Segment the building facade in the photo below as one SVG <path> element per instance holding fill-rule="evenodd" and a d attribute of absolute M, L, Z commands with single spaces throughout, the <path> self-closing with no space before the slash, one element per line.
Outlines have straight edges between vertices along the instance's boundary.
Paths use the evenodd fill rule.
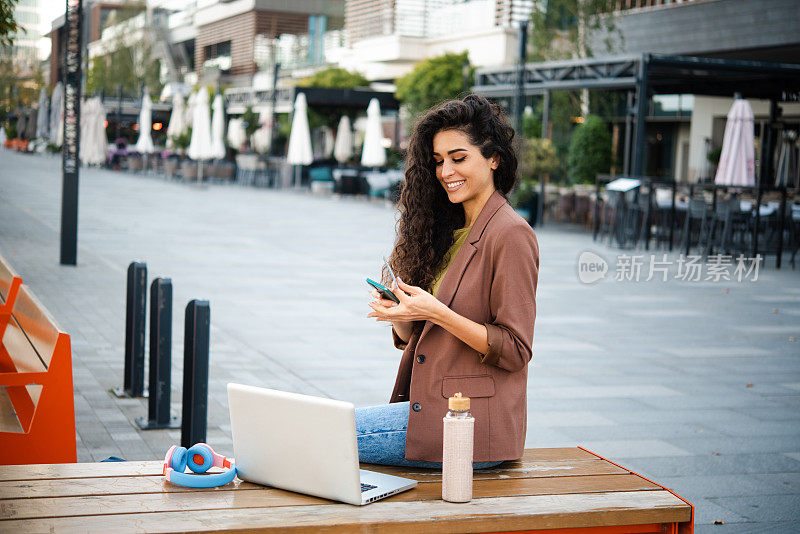
<path fill-rule="evenodd" d="M 15 33 L 13 37 L 14 43 L 12 47 L 4 52 L 12 60 L 13 66 L 18 76 L 26 77 L 31 76 L 36 72 L 40 60 L 39 45 L 41 34 L 39 30 L 40 18 L 38 0 L 20 0 L 14 10 L 14 18 L 21 30 Z"/>
<path fill-rule="evenodd" d="M 468 52 L 471 63 L 478 66 L 499 65 L 512 61 L 516 53 L 518 34 L 515 18 L 526 8 L 529 14 L 532 0 L 347 0 L 345 10 L 345 47 L 331 53 L 333 61 L 345 68 L 361 72 L 368 80 L 390 83 L 412 70 L 419 61 L 446 53 Z"/>
<path fill-rule="evenodd" d="M 589 44 L 594 51 L 606 50 L 606 41 L 611 44 L 611 53 L 620 55 L 650 53 L 699 56 L 774 62 L 800 63 L 800 2 L 793 0 L 617 0 L 612 32 L 602 29 L 590 35 Z M 730 98 L 684 95 L 657 95 L 651 100 L 647 126 L 646 175 L 673 176 L 679 181 L 694 181 L 711 178 L 714 171 L 713 155 L 722 145 L 726 115 L 733 102 L 732 93 Z M 750 100 L 755 116 L 757 144 L 761 138 L 768 118 L 769 101 Z M 782 120 L 790 127 L 796 127 L 800 121 L 800 104 L 784 102 L 781 106 Z"/>

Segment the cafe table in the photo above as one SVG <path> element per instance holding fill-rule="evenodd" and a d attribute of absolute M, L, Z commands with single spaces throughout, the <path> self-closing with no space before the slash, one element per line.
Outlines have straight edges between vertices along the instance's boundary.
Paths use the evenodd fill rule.
<path fill-rule="evenodd" d="M 504 532 L 631 534 L 687 534 L 693 532 L 693 506 L 672 491 L 582 447 L 527 449 L 522 459 L 474 472 L 473 499 L 468 503 L 451 503 L 441 500 L 441 471 L 361 464 L 365 468 L 415 479 L 419 484 L 413 489 L 366 506 L 354 506 L 237 480 L 228 485 L 210 489 L 185 488 L 165 482 L 160 461 L 0 466 L 0 532 L 233 532 L 397 532 L 401 533 Z"/>

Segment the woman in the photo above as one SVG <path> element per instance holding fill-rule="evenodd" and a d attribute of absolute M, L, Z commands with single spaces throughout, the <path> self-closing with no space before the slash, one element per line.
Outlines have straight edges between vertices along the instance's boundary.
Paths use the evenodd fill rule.
<path fill-rule="evenodd" d="M 485 467 L 522 457 L 525 442 L 527 365 L 531 358 L 538 268 L 538 244 L 532 228 L 507 204 L 506 197 L 515 183 L 517 161 L 513 146 L 513 132 L 499 108 L 482 97 L 470 95 L 460 101 L 449 101 L 429 111 L 416 125 L 409 144 L 405 184 L 401 194 L 397 241 L 389 261 L 398 283 L 391 288 L 400 301 L 399 305 L 374 293 L 369 317 L 392 323 L 395 345 L 404 351 L 389 405 L 357 409 L 356 420 L 360 458 L 362 462 L 439 468 L 442 458 L 442 419 L 447 411 L 447 399 L 457 391 L 471 398 L 471 411 L 475 418 L 474 466 Z"/>

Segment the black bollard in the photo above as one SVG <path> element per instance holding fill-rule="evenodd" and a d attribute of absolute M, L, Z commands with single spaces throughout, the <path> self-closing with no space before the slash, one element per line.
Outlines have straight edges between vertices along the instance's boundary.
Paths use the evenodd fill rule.
<path fill-rule="evenodd" d="M 170 417 L 171 379 L 172 308 L 172 286 L 170 278 L 157 278 L 151 283 L 150 294 L 149 380 L 148 418 L 141 417 L 136 419 L 137 425 L 144 430 L 148 430 L 180 427 L 180 419 Z"/>
<path fill-rule="evenodd" d="M 209 360 L 210 322 L 210 309 L 208 301 L 200 300 L 193 300 L 188 303 L 185 313 L 184 364 L 182 419 L 181 445 L 186 448 L 206 440 Z"/>
<path fill-rule="evenodd" d="M 127 279 L 125 349 L 124 376 L 124 384 L 122 389 L 116 387 L 112 392 L 118 397 L 144 397 L 144 350 L 146 307 L 146 299 L 147 265 L 142 262 L 133 262 L 128 266 Z"/>

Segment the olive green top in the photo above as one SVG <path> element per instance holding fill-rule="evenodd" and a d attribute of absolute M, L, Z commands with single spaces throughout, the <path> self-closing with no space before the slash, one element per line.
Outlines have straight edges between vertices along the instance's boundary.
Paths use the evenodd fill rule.
<path fill-rule="evenodd" d="M 458 229 L 453 232 L 453 243 L 444 257 L 437 274 L 434 279 L 431 285 L 430 293 L 436 297 L 441 283 L 454 259 L 465 241 L 472 227 L 466 227 L 464 228 Z"/>

